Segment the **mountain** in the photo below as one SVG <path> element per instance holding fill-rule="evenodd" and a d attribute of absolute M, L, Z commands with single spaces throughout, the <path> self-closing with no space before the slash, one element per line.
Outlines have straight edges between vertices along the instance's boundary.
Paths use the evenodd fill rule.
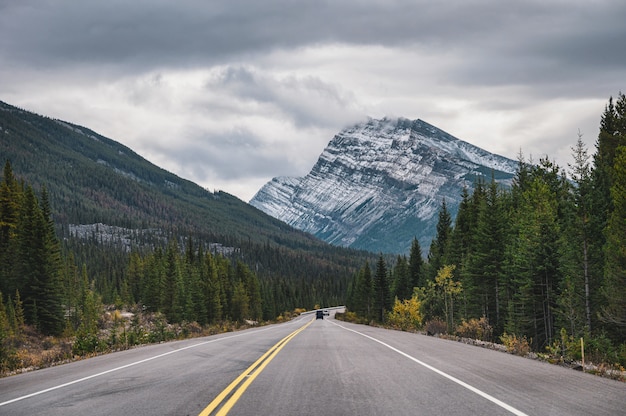
<path fill-rule="evenodd" d="M 464 186 L 471 190 L 478 177 L 490 182 L 492 174 L 498 182 L 509 185 L 518 166 L 518 162 L 493 154 L 461 140 L 421 120 L 385 119 L 379 120 L 373 119 L 343 130 L 332 139 L 308 174 L 302 178 L 276 177 L 263 186 L 251 200 L 250 204 L 290 225 L 314 235 L 332 244 L 384 253 L 408 253 L 412 240 L 417 237 L 422 248 L 428 248 L 436 233 L 437 214 L 444 199 L 452 216 L 456 214 Z"/>
<path fill-rule="evenodd" d="M 323 268 L 333 272 L 348 271 L 362 264 L 361 254 L 354 251 L 340 251 L 311 235 L 296 229 L 260 211 L 226 192 L 211 192 L 154 165 L 127 147 L 85 127 L 35 114 L 0 101 L 0 162 L 10 161 L 15 176 L 29 184 L 38 192 L 45 186 L 48 192 L 53 218 L 62 238 L 94 239 L 107 243 L 112 239 L 128 248 L 161 242 L 172 236 L 184 239 L 190 237 L 227 254 L 237 253 L 240 258 L 252 265 L 258 273 L 302 277 L 302 267 Z M 309 260 L 304 266 L 304 258 Z"/>

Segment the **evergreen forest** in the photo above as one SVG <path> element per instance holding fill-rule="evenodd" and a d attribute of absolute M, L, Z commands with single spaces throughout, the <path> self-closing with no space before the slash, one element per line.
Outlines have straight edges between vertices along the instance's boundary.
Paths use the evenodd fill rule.
<path fill-rule="evenodd" d="M 255 325 L 263 322 L 280 320 L 294 311 L 339 304 L 345 299 L 350 274 L 332 261 L 323 264 L 309 253 L 295 254 L 282 248 L 242 242 L 241 247 L 228 256 L 212 251 L 196 238 L 172 236 L 153 246 L 146 244 L 128 251 L 128 247 L 102 241 L 96 233 L 91 239 L 73 238 L 59 239 L 53 222 L 46 187 L 38 194 L 32 186 L 16 178 L 10 162 L 6 162 L 0 184 L 0 313 L 0 369 L 6 371 L 21 367 L 18 349 L 26 343 L 25 334 L 35 331 L 45 336 L 68 339 L 71 349 L 70 355 L 82 355 L 145 343 L 165 340 L 198 333 L 229 330 L 242 324 Z M 125 325 L 121 314 L 124 310 L 133 312 L 136 317 L 131 325 Z M 140 316 L 150 316 L 155 323 L 140 323 Z M 295 269 L 302 274 L 300 278 L 292 277 Z M 256 264 L 253 272 L 248 264 Z M 118 335 L 118 326 L 123 328 Z"/>

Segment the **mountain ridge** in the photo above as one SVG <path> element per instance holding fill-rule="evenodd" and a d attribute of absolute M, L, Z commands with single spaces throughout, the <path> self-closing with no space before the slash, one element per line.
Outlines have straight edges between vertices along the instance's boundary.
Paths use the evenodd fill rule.
<path fill-rule="evenodd" d="M 14 175 L 29 184 L 38 192 L 44 186 L 49 195 L 53 218 L 61 238 L 66 239 L 76 236 L 96 236 L 91 230 L 98 230 L 98 240 L 109 241 L 112 235 L 124 234 L 115 240 L 124 242 L 124 250 L 144 244 L 153 247 L 172 237 L 192 237 L 196 244 L 202 243 L 207 247 L 224 247 L 255 268 L 259 273 L 267 275 L 278 273 L 288 277 L 296 277 L 303 273 L 296 268 L 307 269 L 301 253 L 307 253 L 311 268 L 326 268 L 334 273 L 349 274 L 369 255 L 352 250 L 340 251 L 311 235 L 296 229 L 223 191 L 212 192 L 153 164 L 126 146 L 82 126 L 36 114 L 0 101 L 0 161 L 10 161 Z M 284 257 L 284 261 L 271 263 L 269 255 L 276 256 L 278 251 Z M 134 241 L 127 242 L 126 235 L 133 237 Z M 326 275 L 312 270 L 311 274 Z"/>
<path fill-rule="evenodd" d="M 492 153 L 459 139 L 420 119 L 412 120 L 404 118 L 371 119 L 347 128 L 333 137 L 309 173 L 301 178 L 278 177 L 265 184 L 251 200 L 250 204 L 297 228 L 310 233 L 332 244 L 378 252 L 407 253 L 413 238 L 418 238 L 422 247 L 428 247 L 434 235 L 436 215 L 444 198 L 451 213 L 456 212 L 463 187 L 472 188 L 476 178 L 489 178 L 492 173 L 497 181 L 509 185 L 519 162 Z"/>

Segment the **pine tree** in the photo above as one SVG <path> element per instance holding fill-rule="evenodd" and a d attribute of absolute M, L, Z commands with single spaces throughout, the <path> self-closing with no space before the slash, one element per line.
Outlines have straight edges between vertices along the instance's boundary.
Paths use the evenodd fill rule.
<path fill-rule="evenodd" d="M 201 269 L 200 280 L 201 278 L 201 286 L 204 292 L 205 306 L 208 322 L 213 323 L 222 319 L 223 307 L 222 300 L 222 289 L 217 271 L 217 267 L 213 257 L 210 252 L 207 251 L 204 255 L 204 260 Z"/>
<path fill-rule="evenodd" d="M 62 261 L 59 241 L 57 240 L 47 191 L 44 186 L 41 195 L 41 214 L 40 218 L 42 222 L 43 246 L 44 252 L 42 256 L 45 262 L 44 273 L 40 281 L 42 290 L 38 302 L 39 317 L 38 318 L 43 333 L 59 335 L 63 331 L 65 324 L 61 278 Z"/>
<path fill-rule="evenodd" d="M 248 314 L 243 317 L 255 320 L 259 320 L 262 315 L 262 305 L 259 281 L 257 278 L 244 263 L 238 261 L 236 265 L 236 279 L 240 280 L 244 285 L 248 302 Z"/>
<path fill-rule="evenodd" d="M 34 308 L 40 289 L 39 277 L 44 273 L 41 269 L 44 263 L 41 253 L 44 250 L 36 250 L 42 244 L 42 236 L 37 234 L 37 230 L 36 226 L 37 222 L 38 207 L 36 202 L 34 193 L 31 187 L 27 187 L 25 191 L 23 204 L 20 211 L 20 218 L 18 227 L 19 233 L 17 237 L 17 251 L 15 260 L 16 274 L 22 278 L 17 283 L 17 289 L 23 294 L 24 298 L 26 317 L 27 323 L 32 324 L 36 322 L 37 318 Z"/>
<path fill-rule="evenodd" d="M 409 266 L 406 257 L 402 256 L 398 256 L 393 272 L 392 298 L 394 297 L 401 301 L 412 297 L 413 291 L 413 287 L 409 272 Z"/>
<path fill-rule="evenodd" d="M 374 296 L 374 304 L 375 318 L 380 322 L 384 322 L 386 312 L 390 310 L 392 303 L 390 287 L 386 263 L 381 253 L 378 260 L 373 282 Z"/>
<path fill-rule="evenodd" d="M 592 264 L 596 264 L 595 259 L 603 258 L 603 269 L 592 273 L 601 273 L 603 277 L 602 293 L 603 297 L 600 301 L 604 305 L 601 314 L 602 321 L 605 325 L 607 330 L 615 331 L 616 327 L 621 329 L 618 297 L 620 292 L 614 292 L 620 279 L 620 269 L 618 252 L 620 244 L 624 244 L 619 235 L 621 212 L 613 213 L 617 208 L 615 204 L 621 204 L 621 200 L 617 199 L 616 196 L 622 197 L 621 192 L 623 172 L 620 147 L 626 146 L 626 97 L 621 91 L 614 105 L 611 97 L 602 117 L 600 129 L 594 157 L 594 167 L 592 173 L 592 204 L 589 230 L 594 239 L 598 244 L 591 247 L 590 254 Z M 624 339 L 623 330 L 617 329 L 618 338 Z M 602 250 L 597 246 L 601 244 Z"/>
<path fill-rule="evenodd" d="M 603 291 L 607 302 L 602 309 L 602 320 L 616 326 L 620 342 L 626 341 L 626 146 L 620 146 L 616 153 L 613 175 L 613 185 L 611 189 L 613 208 L 606 231 L 606 259 Z"/>
<path fill-rule="evenodd" d="M 145 265 L 145 270 L 141 286 L 141 295 L 140 300 L 147 310 L 153 312 L 161 311 L 161 307 L 163 300 L 163 294 L 165 286 L 164 254 L 161 248 L 157 247 L 153 253 L 148 256 L 144 261 Z"/>
<path fill-rule="evenodd" d="M 432 241 L 428 256 L 428 267 L 429 271 L 428 276 L 429 280 L 433 280 L 441 267 L 445 264 L 449 241 L 450 236 L 452 232 L 452 222 L 450 213 L 449 213 L 445 199 L 444 199 L 439 213 L 435 239 Z"/>
<path fill-rule="evenodd" d="M 243 281 L 237 281 L 234 285 L 232 296 L 231 307 L 231 320 L 240 322 L 250 316 L 249 302 L 249 298 Z"/>
<path fill-rule="evenodd" d="M 522 203 L 515 215 L 514 236 L 507 252 L 507 268 L 511 283 L 512 297 L 507 307 L 508 314 L 505 332 L 531 337 L 537 349 L 551 343 L 555 332 L 555 320 L 554 313 L 558 293 L 557 288 L 559 284 L 558 243 L 557 203 L 547 183 L 539 177 L 535 177 L 522 195 Z"/>
<path fill-rule="evenodd" d="M 412 287 L 422 287 L 425 285 L 424 272 L 424 261 L 422 256 L 422 252 L 418 239 L 414 238 L 411 246 L 409 260 L 409 271 Z"/>
<path fill-rule="evenodd" d="M 573 185 L 570 192 L 570 197 L 562 234 L 561 269 L 563 273 L 563 278 L 560 289 L 559 304 L 559 313 L 562 326 L 567 328 L 570 335 L 576 337 L 581 336 L 584 332 L 589 333 L 593 330 L 592 318 L 598 314 L 592 299 L 598 290 L 600 279 L 598 261 L 593 261 L 592 253 L 596 243 L 592 237 L 590 226 L 591 217 L 592 195 L 591 171 L 587 150 L 582 140 L 582 135 L 579 131 L 576 147 L 572 148 L 574 163 L 570 166 Z"/>
<path fill-rule="evenodd" d="M 467 295 L 470 300 L 467 304 L 467 312 L 470 317 L 479 318 L 484 316 L 495 329 L 496 333 L 500 333 L 503 329 L 506 304 L 506 287 L 504 275 L 504 260 L 507 234 L 504 201 L 504 197 L 493 177 L 491 183 L 477 209 L 478 217 L 473 232 L 474 238 L 471 252 L 468 251 L 466 268 L 462 273 Z"/>
<path fill-rule="evenodd" d="M 0 291 L 7 293 L 13 293 L 18 287 L 18 283 L 16 280 L 16 273 L 14 269 L 16 254 L 16 239 L 20 208 L 22 196 L 12 170 L 11 163 L 7 161 L 4 167 L 2 182 L 0 180 Z"/>
<path fill-rule="evenodd" d="M 0 292 L 0 374 L 11 367 L 11 356 L 13 351 L 11 349 L 8 341 L 10 337 L 11 330 L 4 303 L 3 298 L 2 292 Z"/>
<path fill-rule="evenodd" d="M 454 264 L 459 269 L 464 263 L 472 245 L 472 234 L 473 230 L 472 211 L 472 202 L 467 188 L 465 186 L 462 191 L 462 199 L 455 219 L 455 223 L 450 237 L 449 254 L 448 260 L 450 264 Z"/>
<path fill-rule="evenodd" d="M 132 303 L 136 303 L 140 301 L 142 297 L 142 283 L 145 277 L 144 276 L 145 271 L 144 269 L 145 265 L 139 253 L 135 249 L 130 253 L 128 265 L 126 272 L 126 280 L 128 285 L 130 301 Z"/>
<path fill-rule="evenodd" d="M 613 199 L 611 195 L 611 189 L 613 185 L 613 175 L 615 154 L 619 145 L 626 145 L 626 128 L 625 124 L 626 116 L 626 96 L 620 92 L 615 105 L 611 96 L 601 117 L 600 130 L 596 144 L 596 151 L 593 157 L 593 168 L 591 172 L 591 186 L 589 227 L 588 228 L 591 240 L 595 243 L 589 247 L 589 257 L 592 268 L 591 275 L 604 275 L 604 250 L 606 243 L 606 236 L 604 232 L 606 228 L 613 209 Z M 599 302 L 603 302 L 603 299 L 594 299 Z"/>
<path fill-rule="evenodd" d="M 358 272 L 355 288 L 355 312 L 360 316 L 366 317 L 368 319 L 372 319 L 374 304 L 374 284 L 369 264 L 367 261 L 363 268 Z"/>
<path fill-rule="evenodd" d="M 161 310 L 165 315 L 169 322 L 179 323 L 183 317 L 183 309 L 185 301 L 182 288 L 182 279 L 180 263 L 180 253 L 175 239 L 171 239 L 167 247 L 164 260 L 164 281 L 161 305 Z"/>
<path fill-rule="evenodd" d="M 15 297 L 13 301 L 14 320 L 15 320 L 13 331 L 17 339 L 19 339 L 24 330 L 25 326 L 25 321 L 23 305 L 20 294 L 18 290 L 16 290 Z"/>

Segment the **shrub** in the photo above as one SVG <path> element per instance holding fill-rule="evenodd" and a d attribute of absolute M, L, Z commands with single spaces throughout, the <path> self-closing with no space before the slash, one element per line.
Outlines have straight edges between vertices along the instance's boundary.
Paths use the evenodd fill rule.
<path fill-rule="evenodd" d="M 399 301 L 396 297 L 392 311 L 389 312 L 387 318 L 390 325 L 404 331 L 419 329 L 422 324 L 422 316 L 420 312 L 421 302 L 415 297 L 401 301 Z"/>
<path fill-rule="evenodd" d="M 436 318 L 432 320 L 427 322 L 425 326 L 425 329 L 428 335 L 432 335 L 443 334 L 447 333 L 447 324 L 443 320 Z"/>
<path fill-rule="evenodd" d="M 489 323 L 487 317 L 483 317 L 479 319 L 472 318 L 468 321 L 463 320 L 461 324 L 456 328 L 456 334 L 461 337 L 475 339 L 483 341 L 491 341 L 493 334 L 493 329 Z"/>
<path fill-rule="evenodd" d="M 608 338 L 606 334 L 601 333 L 593 336 L 585 335 L 584 340 L 585 360 L 587 363 L 602 364 L 606 366 L 626 367 L 626 344 L 616 345 Z M 554 359 L 565 362 L 580 361 L 582 357 L 580 338 L 569 335 L 563 327 L 560 332 L 560 338 L 555 340 L 552 344 L 546 347 L 547 352 Z"/>
<path fill-rule="evenodd" d="M 336 312 L 335 315 L 335 319 L 340 320 L 347 322 L 356 322 L 357 320 L 357 316 L 355 312 L 347 311 L 345 312 Z"/>
<path fill-rule="evenodd" d="M 622 343 L 618 349 L 617 358 L 618 356 L 618 362 L 622 367 L 626 367 L 626 343 L 623 344 Z"/>
<path fill-rule="evenodd" d="M 505 332 L 500 338 L 501 341 L 506 348 L 507 352 L 522 356 L 525 356 L 529 354 L 531 349 L 529 342 L 525 336 L 519 338 L 514 334 L 510 335 Z"/>
<path fill-rule="evenodd" d="M 626 347 L 622 346 L 615 347 L 613 343 L 606 334 L 602 333 L 591 338 L 585 338 L 585 360 L 589 362 L 624 365 L 624 361 L 624 356 L 620 357 L 620 354 L 623 354 Z"/>
<path fill-rule="evenodd" d="M 97 334 L 91 333 L 85 331 L 81 331 L 77 336 L 72 347 L 72 353 L 75 355 L 80 356 L 93 353 L 97 351 L 102 351 L 106 349 L 106 347 L 98 338 Z"/>

